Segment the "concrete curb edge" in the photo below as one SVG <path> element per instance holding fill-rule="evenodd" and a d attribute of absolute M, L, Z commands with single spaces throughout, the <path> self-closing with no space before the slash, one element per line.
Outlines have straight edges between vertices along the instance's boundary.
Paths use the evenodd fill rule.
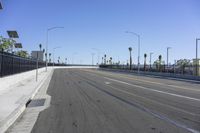
<path fill-rule="evenodd" d="M 39 90 L 44 83 L 48 78 L 50 76 L 52 76 L 54 69 L 52 69 L 50 73 L 46 75 L 44 79 L 43 78 L 32 93 L 31 95 L 26 98 L 25 99 L 23 103 L 8 116 L 7 119 L 6 119 L 0 123 L 0 133 L 2 133 L 6 132 L 9 128 L 9 127 L 13 125 L 16 120 L 22 115 L 26 108 L 27 104 L 28 103 L 32 100 Z"/>

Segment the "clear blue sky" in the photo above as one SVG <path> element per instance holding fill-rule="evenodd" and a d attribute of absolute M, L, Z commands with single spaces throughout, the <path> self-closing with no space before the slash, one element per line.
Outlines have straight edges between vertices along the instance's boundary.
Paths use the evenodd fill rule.
<path fill-rule="evenodd" d="M 96 48 L 100 49 L 102 53 L 106 53 L 108 56 L 112 56 L 115 61 L 119 59 L 125 62 L 128 58 L 128 48 L 129 46 L 133 47 L 133 55 L 134 63 L 137 63 L 137 38 L 124 32 L 127 30 L 135 32 L 141 35 L 141 62 L 143 62 L 143 54 L 147 53 L 149 58 L 149 52 L 154 52 L 153 61 L 157 58 L 159 54 L 163 54 L 163 59 L 166 60 L 166 47 L 169 46 L 173 48 L 170 51 L 170 62 L 172 62 L 176 59 L 185 58 L 191 59 L 195 57 L 195 38 L 200 36 L 200 0 L 1 0 L 3 4 L 4 9 L 0 11 L 0 34 L 7 37 L 6 30 L 17 30 L 20 37 L 17 41 L 23 43 L 24 49 L 29 51 L 38 49 L 39 42 L 45 46 L 46 40 L 46 29 L 55 26 L 63 26 L 66 28 L 52 31 L 49 35 L 49 50 L 52 51 L 53 47 L 60 46 L 63 48 L 56 50 L 56 57 L 59 56 L 62 58 L 68 57 L 71 63 L 73 53 L 77 53 L 74 57 L 75 63 L 83 62 L 81 63 L 91 63 L 91 53 L 96 52 L 91 48 Z"/>

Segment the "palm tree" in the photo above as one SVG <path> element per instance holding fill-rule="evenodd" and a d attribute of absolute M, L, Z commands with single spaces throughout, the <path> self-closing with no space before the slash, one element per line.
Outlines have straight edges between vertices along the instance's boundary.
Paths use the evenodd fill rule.
<path fill-rule="evenodd" d="M 40 52 L 42 48 L 42 44 L 39 44 Z"/>
<path fill-rule="evenodd" d="M 51 61 L 51 53 L 49 53 L 49 64 Z"/>
<path fill-rule="evenodd" d="M 146 71 L 146 62 L 147 54 L 145 52 L 144 57 L 144 71 Z"/>
<path fill-rule="evenodd" d="M 159 55 L 158 60 L 159 58 L 159 71 L 161 71 L 161 67 L 162 55 Z"/>
<path fill-rule="evenodd" d="M 106 53 L 104 56 L 104 63 L 106 66 Z"/>
<path fill-rule="evenodd" d="M 60 62 L 60 55 L 58 58 L 58 65 Z"/>
<path fill-rule="evenodd" d="M 65 64 L 67 64 L 67 58 L 65 58 Z"/>
<path fill-rule="evenodd" d="M 112 57 L 110 57 L 110 64 L 112 64 Z"/>
<path fill-rule="evenodd" d="M 132 68 L 132 54 L 131 56 L 132 48 L 130 46 L 128 49 L 130 53 L 130 71 Z"/>

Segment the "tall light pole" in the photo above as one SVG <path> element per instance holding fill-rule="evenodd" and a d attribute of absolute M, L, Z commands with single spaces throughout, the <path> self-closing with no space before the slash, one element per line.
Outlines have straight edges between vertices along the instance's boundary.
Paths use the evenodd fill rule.
<path fill-rule="evenodd" d="M 167 47 L 167 71 L 168 73 L 169 63 L 169 49 L 171 49 L 171 47 Z"/>
<path fill-rule="evenodd" d="M 56 47 L 54 48 L 53 49 L 53 67 L 55 62 L 54 61 L 55 50 L 59 48 L 62 48 L 60 47 Z"/>
<path fill-rule="evenodd" d="M 150 70 L 151 68 L 152 62 L 152 58 L 153 52 L 151 52 L 150 55 Z"/>
<path fill-rule="evenodd" d="M 198 56 L 198 41 L 200 41 L 200 38 L 196 38 L 196 76 L 198 76 L 198 69 L 199 65 Z"/>
<path fill-rule="evenodd" d="M 91 52 L 92 58 L 92 67 L 94 64 L 94 55 L 96 54 L 92 53 Z"/>
<path fill-rule="evenodd" d="M 99 66 L 100 58 L 100 53 L 101 53 L 100 49 L 95 48 L 91 48 L 97 52 L 97 58 L 98 64 Z"/>
<path fill-rule="evenodd" d="M 140 38 L 141 38 L 139 34 L 133 32 L 127 31 L 125 32 L 133 35 L 135 35 L 138 39 L 138 75 L 140 72 Z"/>
<path fill-rule="evenodd" d="M 48 35 L 49 37 L 49 32 L 52 30 L 61 28 L 65 28 L 63 27 L 52 27 L 48 29 L 47 28 L 46 39 L 47 39 L 46 42 L 46 56 L 47 54 L 46 59 L 46 70 L 47 72 L 48 60 L 48 56 L 47 58 L 48 54 L 48 37 L 49 39 Z"/>
<path fill-rule="evenodd" d="M 72 54 L 72 64 L 74 64 L 74 56 L 78 54 L 76 52 Z"/>

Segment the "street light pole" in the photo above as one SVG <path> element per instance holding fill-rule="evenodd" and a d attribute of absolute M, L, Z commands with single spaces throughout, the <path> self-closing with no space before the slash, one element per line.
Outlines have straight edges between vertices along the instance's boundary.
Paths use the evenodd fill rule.
<path fill-rule="evenodd" d="M 132 32 L 126 31 L 126 33 L 129 33 L 136 36 L 138 39 L 138 75 L 140 72 L 140 44 L 141 38 L 139 34 Z"/>
<path fill-rule="evenodd" d="M 168 61 L 169 57 L 169 49 L 171 49 L 171 47 L 167 47 L 167 71 L 168 73 L 169 63 Z"/>
<path fill-rule="evenodd" d="M 75 54 L 76 55 L 78 54 L 76 52 L 72 54 L 72 64 L 74 64 L 75 63 L 74 58 Z"/>
<path fill-rule="evenodd" d="M 97 54 L 98 66 L 100 63 L 99 64 L 100 61 L 100 53 L 101 53 L 100 49 L 95 48 L 91 48 L 97 52 Z"/>
<path fill-rule="evenodd" d="M 196 76 L 198 76 L 198 64 L 199 66 L 198 57 L 198 41 L 200 41 L 200 38 L 197 38 L 196 41 Z"/>
<path fill-rule="evenodd" d="M 94 60 L 94 55 L 96 54 L 92 53 L 91 52 L 92 58 L 92 66 L 94 65 L 94 61 L 93 58 Z"/>
<path fill-rule="evenodd" d="M 46 71 L 47 73 L 48 60 L 48 56 L 47 58 L 48 54 L 48 39 L 49 33 L 50 31 L 56 29 L 63 28 L 65 27 L 54 27 L 47 29 L 46 38 L 47 39 L 46 42 L 46 56 L 47 54 L 46 59 Z"/>
<path fill-rule="evenodd" d="M 152 58 L 153 52 L 151 52 L 150 55 L 150 68 L 151 70 Z"/>
<path fill-rule="evenodd" d="M 62 48 L 60 47 L 56 47 L 54 48 L 53 49 L 53 67 L 54 65 L 54 58 L 55 50 L 59 48 Z"/>

